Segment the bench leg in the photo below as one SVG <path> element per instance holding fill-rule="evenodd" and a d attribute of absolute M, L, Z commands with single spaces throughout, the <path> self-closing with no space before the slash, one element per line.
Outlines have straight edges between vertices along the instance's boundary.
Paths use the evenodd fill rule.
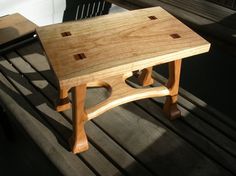
<path fill-rule="evenodd" d="M 170 92 L 170 95 L 166 97 L 166 99 L 163 110 L 165 114 L 169 119 L 173 120 L 181 116 L 181 112 L 180 111 L 177 107 L 177 101 L 179 86 L 180 77 L 181 67 L 181 61 L 183 60 L 176 60 L 169 63 L 169 78 L 167 84 L 167 86 Z"/>
<path fill-rule="evenodd" d="M 74 153 L 79 153 L 87 150 L 88 148 L 88 143 L 86 135 L 84 128 L 85 121 L 87 120 L 87 115 L 84 108 L 84 103 L 86 95 L 86 85 L 81 85 L 74 88 L 73 87 L 72 96 L 73 100 L 72 104 L 73 108 L 73 132 L 72 137 L 71 137 L 69 142 L 70 142 L 73 154 Z"/>
<path fill-rule="evenodd" d="M 139 79 L 139 83 L 143 86 L 148 86 L 152 84 L 153 84 L 154 81 L 152 77 L 152 72 L 153 68 L 152 67 L 148 67 L 148 68 L 143 69 L 141 74 L 138 79 Z"/>
<path fill-rule="evenodd" d="M 71 104 L 68 96 L 68 91 L 70 90 L 66 89 L 60 89 L 59 94 L 59 99 L 60 97 L 59 101 L 58 105 L 57 103 L 56 110 L 59 112 L 64 111 L 71 108 Z"/>

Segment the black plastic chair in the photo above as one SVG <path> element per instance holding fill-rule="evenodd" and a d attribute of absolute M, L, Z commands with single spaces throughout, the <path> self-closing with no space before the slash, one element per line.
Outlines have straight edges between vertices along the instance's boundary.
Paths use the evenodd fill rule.
<path fill-rule="evenodd" d="M 111 3 L 107 2 L 103 0 L 66 0 L 66 8 L 64 12 L 63 21 L 69 21 L 76 20 L 98 16 L 106 14 L 108 14 L 111 7 Z"/>

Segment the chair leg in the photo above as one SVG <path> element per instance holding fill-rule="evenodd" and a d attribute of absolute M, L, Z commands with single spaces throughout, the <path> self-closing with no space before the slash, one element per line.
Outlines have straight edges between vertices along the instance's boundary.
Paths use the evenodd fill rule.
<path fill-rule="evenodd" d="M 88 150 L 89 146 L 88 147 L 88 142 L 84 127 L 85 122 L 87 119 L 87 115 L 84 108 L 84 103 L 86 95 L 86 85 L 81 85 L 74 88 L 73 89 L 72 93 L 73 103 L 72 101 L 73 107 L 73 132 L 72 137 L 71 137 L 69 142 L 70 142 L 73 154 L 74 153 L 79 153 Z"/>
<path fill-rule="evenodd" d="M 176 60 L 169 63 L 169 78 L 167 84 L 167 86 L 170 92 L 170 95 L 166 97 L 166 99 L 163 110 L 166 116 L 171 120 L 181 117 L 181 113 L 179 109 L 177 107 L 177 101 L 179 86 L 180 77 L 181 67 L 181 61 L 183 60 L 179 59 L 181 60 Z"/>

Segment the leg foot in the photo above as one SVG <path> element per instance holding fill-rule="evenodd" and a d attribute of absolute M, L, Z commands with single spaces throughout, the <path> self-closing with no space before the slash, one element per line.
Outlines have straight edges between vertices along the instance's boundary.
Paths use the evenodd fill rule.
<path fill-rule="evenodd" d="M 177 96 L 168 96 L 167 98 L 166 96 L 166 101 L 164 105 L 163 111 L 167 118 L 171 120 L 174 120 L 180 117 L 181 117 L 181 113 L 179 109 L 177 108 L 177 104 L 176 99 L 177 101 Z"/>
<path fill-rule="evenodd" d="M 80 153 L 85 151 L 88 150 L 89 147 L 88 142 L 84 128 L 85 127 L 81 127 L 81 128 L 76 137 L 75 138 L 76 133 L 75 135 L 73 134 L 69 140 L 69 145 L 70 143 L 72 153 L 77 154 L 75 153 Z"/>
<path fill-rule="evenodd" d="M 59 112 L 64 111 L 71 108 L 71 104 L 68 97 L 67 98 L 61 99 L 60 98 L 59 102 L 56 107 L 56 111 Z"/>
<path fill-rule="evenodd" d="M 169 63 L 169 78 L 167 84 L 167 86 L 170 92 L 170 95 L 166 97 L 166 99 L 163 110 L 165 115 L 171 120 L 173 120 L 180 117 L 181 115 L 181 113 L 177 107 L 177 101 L 179 86 L 180 77 L 181 65 L 181 61 L 183 60 L 179 59 L 181 60 L 176 60 Z"/>
<path fill-rule="evenodd" d="M 60 89 L 59 96 L 60 97 L 59 102 L 56 107 L 56 111 L 60 112 L 63 111 L 64 111 L 71 108 L 71 104 L 68 96 L 68 90 L 66 89 Z"/>

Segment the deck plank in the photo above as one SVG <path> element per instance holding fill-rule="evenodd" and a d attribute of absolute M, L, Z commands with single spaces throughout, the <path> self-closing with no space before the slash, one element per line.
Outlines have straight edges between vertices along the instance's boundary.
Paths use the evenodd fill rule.
<path fill-rule="evenodd" d="M 23 47 L 17 49 L 19 50 L 16 51 L 18 55 L 28 62 L 31 66 L 33 68 L 39 72 L 44 78 L 47 78 L 47 81 L 51 83 L 51 85 L 55 85 L 55 84 L 57 81 L 55 75 L 50 68 L 50 67 L 47 60 L 43 55 L 44 55 L 43 52 L 41 45 L 37 42 L 33 42 Z"/>
<path fill-rule="evenodd" d="M 236 130 L 233 129 L 228 126 L 224 123 L 223 123 L 213 116 L 205 112 L 197 106 L 185 99 L 180 93 L 178 100 L 179 107 L 182 109 L 183 113 L 187 114 L 187 113 L 191 112 L 190 116 L 192 116 L 190 118 L 186 118 L 184 119 L 187 124 L 191 126 L 198 131 L 203 134 L 209 139 L 213 141 L 221 147 L 223 148 L 229 153 L 234 156 L 236 156 L 236 149 L 235 151 L 236 145 L 235 141 L 236 137 Z M 157 99 L 155 98 L 154 100 L 160 103 L 160 101 L 160 100 L 164 100 L 163 99 Z M 156 82 L 152 86 L 157 86 L 161 85 Z M 164 103 L 164 101 L 161 102 L 162 103 Z"/>
<path fill-rule="evenodd" d="M 227 152 L 233 156 L 235 157 L 236 155 L 236 150 L 235 152 L 236 147 L 236 143 L 220 132 L 203 121 L 194 115 L 193 114 L 189 114 L 189 111 L 180 106 L 179 107 L 182 111 L 183 115 L 185 115 L 189 117 L 184 119 L 186 123 L 197 131 L 205 136 L 210 140 L 211 140 L 216 144 L 222 148 Z"/>
<path fill-rule="evenodd" d="M 206 112 L 200 108 L 196 105 L 190 102 L 181 96 L 179 98 L 179 104 L 186 109 L 199 118 L 215 128 L 216 129 L 233 141 L 236 142 L 236 130 L 232 128 L 225 123 L 219 120 L 214 116 Z"/>
<path fill-rule="evenodd" d="M 200 172 L 200 170 L 206 172 L 201 174 L 212 175 L 210 174 L 216 175 L 220 173 L 224 173 L 224 169 L 222 170 L 211 161 L 207 158 L 201 153 L 195 150 L 195 148 L 191 146 L 170 130 L 158 122 L 145 112 L 141 110 L 137 107 L 130 103 L 130 104 L 115 108 L 112 110 L 105 113 L 98 118 L 94 119 L 95 122 L 108 133 L 127 150 L 139 160 L 146 164 L 148 168 L 157 174 L 160 173 L 164 173 L 168 175 L 175 175 L 173 174 L 182 175 L 186 175 L 190 170 L 194 170 L 193 167 L 198 167 Z M 96 95 L 97 89 L 95 93 L 90 96 L 94 98 L 99 99 L 99 95 Z M 187 163 L 191 160 L 189 164 L 184 165 L 179 165 L 180 162 Z M 197 170 L 191 173 L 192 175 L 199 174 Z M 176 166 L 170 170 L 167 169 L 171 166 Z M 159 118 L 164 118 L 162 114 Z M 158 105 L 153 105 L 154 108 Z M 168 157 L 168 160 L 163 159 Z M 204 165 L 199 164 L 204 162 Z"/>
<path fill-rule="evenodd" d="M 218 146 L 217 146 L 213 143 L 207 139 L 201 134 L 200 134 L 184 123 L 179 120 L 175 122 L 171 122 L 163 118 L 160 118 L 160 108 L 156 108 L 152 101 L 145 100 L 141 100 L 143 101 L 137 102 L 140 107 L 143 108 L 148 111 L 154 117 L 158 119 L 162 123 L 172 130 L 175 131 L 176 134 L 180 136 L 184 139 L 194 147 L 212 160 L 225 168 L 231 172 L 235 173 L 235 157 L 232 156 L 223 150 Z M 188 114 L 184 114 L 187 115 L 188 117 Z"/>
<path fill-rule="evenodd" d="M 179 103 L 192 112 L 193 112 L 203 117 L 209 123 L 218 127 L 230 136 L 235 140 L 236 136 L 235 134 L 234 136 L 236 129 L 236 125 L 235 121 L 230 118 L 224 114 L 215 109 L 202 100 L 188 92 L 182 88 L 180 86 L 179 94 L 181 95 L 180 98 Z M 167 82 L 167 79 L 161 75 L 155 72 L 153 72 L 153 77 L 161 83 L 164 84 Z M 183 101 L 181 100 L 189 102 L 187 103 L 181 102 Z M 195 106 L 195 108 L 192 107 Z M 226 125 L 227 127 L 224 126 Z"/>
<path fill-rule="evenodd" d="M 223 23 L 223 24 L 232 28 L 235 28 L 234 23 L 235 25 L 235 17 L 230 19 L 227 19 L 229 16 L 234 14 L 235 12 L 236 11 L 217 5 L 213 3 L 202 0 L 194 0 L 190 1 L 186 0 L 162 0 L 159 2 L 161 2 L 177 7 L 182 9 L 186 9 L 190 12 L 196 14 L 200 16 L 204 16 L 206 18 L 216 22 Z M 143 0 L 139 0 L 138 4 L 153 5 L 157 4 L 159 3 L 155 0 L 149 0 L 148 2 Z"/>
<path fill-rule="evenodd" d="M 236 11 L 231 9 L 203 0 L 194 0 L 190 1 L 186 0 L 151 0 L 147 1 L 143 0 L 139 0 L 134 2 L 131 0 L 125 0 L 123 4 L 120 5 L 124 7 L 124 8 L 133 9 L 151 7 L 155 6 L 159 6 L 163 7 L 169 11 L 174 14 L 177 14 L 178 17 L 183 17 L 181 18 L 186 19 L 190 18 L 191 20 L 191 15 L 190 17 L 184 16 L 187 14 L 193 14 L 192 18 L 195 14 L 197 16 L 202 17 L 208 20 L 209 21 L 216 22 L 220 24 L 230 28 L 235 29 L 235 21 L 236 17 L 234 16 L 235 12 Z M 119 4 L 119 0 L 107 0 L 112 3 L 117 4 Z M 201 23 L 203 25 L 208 24 L 210 23 L 204 23 L 203 24 L 204 20 L 201 20 L 197 23 Z M 181 11 L 181 10 L 186 12 L 183 15 L 177 13 Z M 173 11 L 177 10 L 177 12 Z"/>
<path fill-rule="evenodd" d="M 158 104 L 164 104 L 164 98 L 153 98 L 154 101 L 142 100 L 137 102 L 138 106 L 144 109 L 150 113 L 153 117 L 157 119 L 171 129 L 180 136 L 181 136 L 191 144 L 207 156 L 232 172 L 235 173 L 235 167 L 236 160 L 234 156 L 224 148 L 224 144 L 225 146 L 230 147 L 230 145 L 234 145 L 234 142 L 230 140 L 227 136 L 224 136 L 216 130 L 200 119 L 180 105 L 177 106 L 181 111 L 183 117 L 182 122 L 177 121 L 175 122 L 171 122 L 168 120 L 158 117 L 161 115 L 161 111 L 160 107 L 154 108 L 153 107 Z M 183 97 L 179 96 L 178 104 L 182 101 Z M 219 141 L 220 139 L 228 141 L 226 143 L 222 143 Z M 230 151 L 235 152 L 234 148 L 228 148 Z M 215 137 L 219 139 L 217 143 L 215 143 Z M 214 134 L 210 133 L 214 131 Z"/>
<path fill-rule="evenodd" d="M 221 131 L 226 129 L 219 130 L 208 123 L 214 123 L 215 119 L 210 122 L 210 119 L 206 122 L 201 119 L 205 117 L 210 117 L 214 118 L 208 114 L 201 118 L 198 117 L 202 115 L 201 113 L 197 114 L 193 114 L 187 109 L 193 105 L 189 102 L 180 95 L 178 101 L 178 107 L 181 111 L 183 118 L 181 123 L 177 122 L 171 123 L 169 120 L 160 118 L 161 112 L 160 107 L 152 108 L 156 105 L 164 104 L 165 100 L 165 97 L 159 98 L 153 98 L 152 101 L 142 100 L 137 102 L 138 106 L 144 109 L 150 113 L 153 117 L 159 120 L 164 124 L 174 131 L 180 136 L 181 136 L 191 144 L 207 156 L 218 163 L 231 172 L 235 173 L 235 168 L 236 158 L 233 156 L 235 152 L 235 147 L 234 149 L 235 142 Z M 128 82 L 135 87 L 141 87 L 136 84 L 132 82 Z M 161 84 L 155 81 L 153 85 L 157 86 Z M 223 123 L 219 126 L 227 128 Z M 194 106 L 196 110 L 200 107 Z M 158 73 L 152 73 L 155 75 Z M 184 104 L 184 106 L 181 105 Z"/>

